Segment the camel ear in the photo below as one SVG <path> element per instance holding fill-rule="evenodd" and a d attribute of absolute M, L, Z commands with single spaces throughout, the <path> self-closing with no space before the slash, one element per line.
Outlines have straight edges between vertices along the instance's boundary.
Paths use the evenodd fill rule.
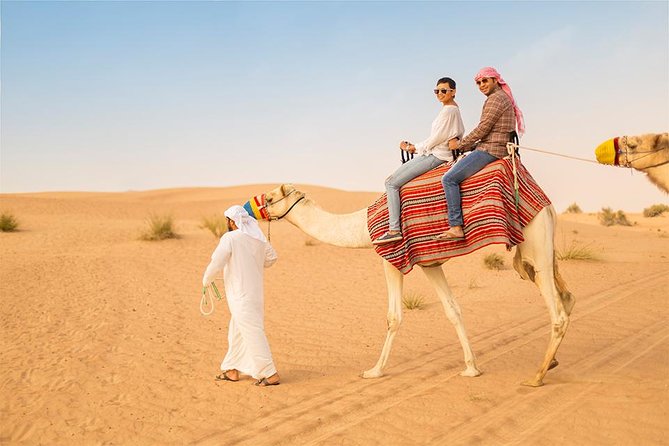
<path fill-rule="evenodd" d="M 656 137 L 654 147 L 655 150 L 666 150 L 669 146 L 669 133 L 661 133 L 656 135 Z"/>
<path fill-rule="evenodd" d="M 283 184 L 281 187 L 284 197 L 285 196 L 296 190 L 292 184 Z"/>

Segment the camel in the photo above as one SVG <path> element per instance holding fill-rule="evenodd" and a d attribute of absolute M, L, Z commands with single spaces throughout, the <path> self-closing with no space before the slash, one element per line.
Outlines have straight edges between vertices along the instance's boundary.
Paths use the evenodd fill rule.
<path fill-rule="evenodd" d="M 547 371 L 557 365 L 555 355 L 569 325 L 569 316 L 576 301 L 567 288 L 559 273 L 554 250 L 555 211 L 552 205 L 541 210 L 523 230 L 524 241 L 516 247 L 514 266 L 522 278 L 531 280 L 538 286 L 548 308 L 552 325 L 550 341 L 542 363 L 535 376 L 521 384 L 534 387 L 542 386 Z M 322 242 L 336 246 L 350 248 L 373 248 L 367 226 L 367 208 L 348 214 L 331 214 L 322 209 L 312 200 L 289 184 L 284 184 L 265 194 L 265 208 L 271 221 L 284 218 L 310 236 Z M 481 375 L 465 329 L 460 308 L 450 289 L 440 263 L 420 266 L 435 288 L 448 318 L 454 326 L 464 353 L 465 369 L 459 374 L 466 377 L 475 377 Z M 388 360 L 392 344 L 402 321 L 402 306 L 403 274 L 388 261 L 383 260 L 388 296 L 387 333 L 380 357 L 375 366 L 361 374 L 361 378 L 377 378 L 383 376 L 383 370 Z"/>
<path fill-rule="evenodd" d="M 628 167 L 647 174 L 647 178 L 665 193 L 669 193 L 669 133 L 660 133 L 658 134 L 647 134 L 636 136 L 626 136 L 609 139 L 598 146 L 595 151 L 598 162 L 605 164 Z"/>

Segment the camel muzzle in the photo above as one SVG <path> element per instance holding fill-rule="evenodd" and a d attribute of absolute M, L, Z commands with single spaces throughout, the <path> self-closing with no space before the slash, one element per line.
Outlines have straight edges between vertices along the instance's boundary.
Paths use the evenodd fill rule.
<path fill-rule="evenodd" d="M 622 152 L 620 148 L 619 141 L 619 137 L 615 137 L 606 141 L 602 143 L 595 149 L 595 153 L 597 161 L 602 164 L 620 166 L 620 155 Z"/>
<path fill-rule="evenodd" d="M 261 194 L 253 197 L 243 205 L 244 209 L 248 212 L 248 214 L 257 220 L 269 220 L 269 213 L 267 209 L 265 194 Z"/>

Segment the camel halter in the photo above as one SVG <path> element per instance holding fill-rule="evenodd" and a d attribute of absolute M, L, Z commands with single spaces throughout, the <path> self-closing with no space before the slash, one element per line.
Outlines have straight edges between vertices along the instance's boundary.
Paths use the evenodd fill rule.
<path fill-rule="evenodd" d="M 266 199 L 266 194 L 257 195 L 249 200 L 244 206 L 251 215 L 258 220 L 268 220 L 267 238 L 269 242 L 271 239 L 271 221 L 279 220 L 285 217 L 299 202 L 305 198 L 304 194 L 299 198 L 280 216 L 272 216 L 269 211 L 269 207 L 286 199 L 298 190 L 293 189 L 293 190 L 281 198 L 275 201 L 269 202 Z"/>
<path fill-rule="evenodd" d="M 662 166 L 663 165 L 669 163 L 669 160 L 660 162 L 659 163 L 641 168 L 635 168 L 632 163 L 658 152 L 659 150 L 654 151 L 638 151 L 634 153 L 645 154 L 629 162 L 629 147 L 627 143 L 627 136 L 623 136 L 621 137 L 615 137 L 613 141 L 615 153 L 614 165 L 619 167 L 634 168 L 642 171 L 650 168 Z M 625 160 L 624 163 L 620 163 L 620 155 L 624 155 Z M 668 148 L 662 148 L 661 150 L 665 150 Z"/>

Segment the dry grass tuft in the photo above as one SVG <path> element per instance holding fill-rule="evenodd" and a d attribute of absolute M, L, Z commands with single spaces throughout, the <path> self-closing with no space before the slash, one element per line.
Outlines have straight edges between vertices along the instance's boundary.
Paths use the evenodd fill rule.
<path fill-rule="evenodd" d="M 305 240 L 305 246 L 316 246 L 322 243 L 316 239 L 312 237 L 309 237 L 309 238 Z"/>
<path fill-rule="evenodd" d="M 220 237 L 227 232 L 227 220 L 225 216 L 220 214 L 216 214 L 210 217 L 205 217 L 202 219 L 202 223 L 200 227 L 204 229 L 208 229 L 216 238 L 220 238 Z"/>
<path fill-rule="evenodd" d="M 12 232 L 17 230 L 19 225 L 17 220 L 12 213 L 4 212 L 0 216 L 0 231 L 5 232 Z"/>
<path fill-rule="evenodd" d="M 409 310 L 418 309 L 422 309 L 425 305 L 423 296 L 416 293 L 407 293 L 402 297 L 402 302 L 405 309 Z"/>
<path fill-rule="evenodd" d="M 668 206 L 664 204 L 655 204 L 643 210 L 643 213 L 644 217 L 655 217 L 660 216 L 665 212 L 669 211 L 669 206 Z"/>
<path fill-rule="evenodd" d="M 556 255 L 559 260 L 599 260 L 599 258 L 590 247 L 590 245 L 583 245 L 576 242 L 572 241 L 570 245 L 566 249 L 562 250 L 556 250 Z"/>
<path fill-rule="evenodd" d="M 150 215 L 147 220 L 148 228 L 140 237 L 141 240 L 151 241 L 155 241 L 173 238 L 178 238 L 178 236 L 174 230 L 174 225 L 173 216 L 169 215 Z"/>
<path fill-rule="evenodd" d="M 484 264 L 488 269 L 495 270 L 499 270 L 503 269 L 504 265 L 504 259 L 501 255 L 494 253 L 485 256 L 484 260 Z"/>
<path fill-rule="evenodd" d="M 615 212 L 610 208 L 602 208 L 602 211 L 598 215 L 601 224 L 605 226 L 621 225 L 624 226 L 632 226 L 632 224 L 627 218 L 625 214 L 622 210 Z"/>
<path fill-rule="evenodd" d="M 565 213 L 571 213 L 578 214 L 582 213 L 582 211 L 580 207 L 579 207 L 577 203 L 571 203 L 573 204 L 569 205 L 565 211 Z"/>
<path fill-rule="evenodd" d="M 479 285 L 476 277 L 471 277 L 468 284 L 468 289 L 478 289 L 482 287 Z"/>

